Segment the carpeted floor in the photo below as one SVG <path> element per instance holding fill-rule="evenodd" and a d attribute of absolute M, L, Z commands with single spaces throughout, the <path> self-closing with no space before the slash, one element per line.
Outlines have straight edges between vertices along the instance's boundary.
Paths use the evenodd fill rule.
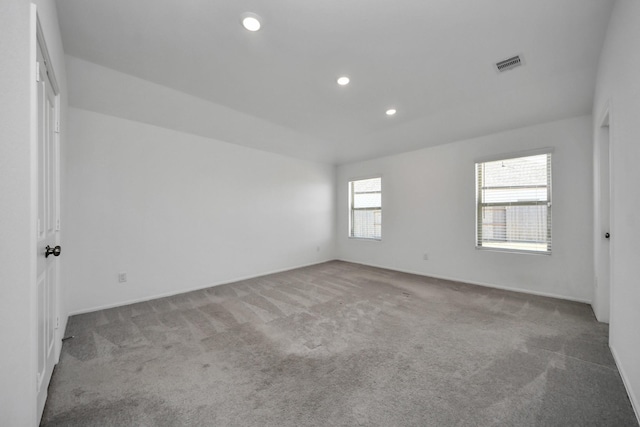
<path fill-rule="evenodd" d="M 66 333 L 76 337 L 64 343 L 61 359 L 53 376 L 42 426 L 492 426 L 638 426 L 607 344 L 607 325 L 597 323 L 588 305 L 485 288 L 334 261 L 323 264 L 157 300 L 71 317 Z"/>

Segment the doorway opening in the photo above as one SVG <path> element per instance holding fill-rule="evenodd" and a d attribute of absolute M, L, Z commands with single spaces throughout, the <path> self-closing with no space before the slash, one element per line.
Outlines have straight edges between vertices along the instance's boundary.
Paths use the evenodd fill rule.
<path fill-rule="evenodd" d="M 594 256 L 595 278 L 594 301 L 593 307 L 597 320 L 609 324 L 610 318 L 611 283 L 611 254 L 610 241 L 612 237 L 611 230 L 611 155 L 610 112 L 607 107 L 598 127 L 595 141 L 594 164 L 595 168 L 594 185 L 594 202 L 595 206 L 594 225 Z"/>

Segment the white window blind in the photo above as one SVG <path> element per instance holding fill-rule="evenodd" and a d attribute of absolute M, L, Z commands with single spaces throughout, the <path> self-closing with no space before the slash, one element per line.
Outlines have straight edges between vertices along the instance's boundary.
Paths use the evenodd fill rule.
<path fill-rule="evenodd" d="M 551 230 L 551 153 L 480 163 L 476 163 L 477 189 L 477 219 L 476 224 L 478 248 L 496 248 L 519 251 L 530 251 L 550 254 L 552 245 Z"/>
<path fill-rule="evenodd" d="M 350 237 L 381 240 L 381 221 L 382 217 L 381 198 L 381 177 L 354 181 L 349 182 L 350 217 L 349 232 Z"/>

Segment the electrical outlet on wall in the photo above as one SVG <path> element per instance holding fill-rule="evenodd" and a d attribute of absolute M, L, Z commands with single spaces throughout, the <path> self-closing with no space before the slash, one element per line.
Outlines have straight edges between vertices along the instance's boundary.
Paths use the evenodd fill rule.
<path fill-rule="evenodd" d="M 320 248 L 321 250 L 320 246 L 317 246 L 316 249 L 317 252 L 320 252 Z"/>
<path fill-rule="evenodd" d="M 127 282 L 127 273 L 125 272 L 121 272 L 119 273 L 118 274 L 118 282 L 121 283 Z"/>
<path fill-rule="evenodd" d="M 423 260 L 426 261 L 430 258 L 429 257 L 427 253 L 424 253 L 423 256 Z"/>

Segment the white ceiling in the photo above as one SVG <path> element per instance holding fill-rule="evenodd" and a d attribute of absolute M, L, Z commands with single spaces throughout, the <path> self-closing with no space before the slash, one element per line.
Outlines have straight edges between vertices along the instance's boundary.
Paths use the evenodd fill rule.
<path fill-rule="evenodd" d="M 85 61 L 70 60 L 72 66 L 88 61 L 216 104 L 209 107 L 235 114 L 234 129 L 251 128 L 257 121 L 265 127 L 235 135 L 229 120 L 203 130 L 195 123 L 177 126 L 180 130 L 289 155 L 339 163 L 376 157 L 591 112 L 597 64 L 613 2 L 608 0 L 268 0 L 56 0 L 65 53 Z M 127 108 L 136 94 L 125 90 L 109 102 L 96 101 L 80 82 L 74 87 L 74 71 L 70 72 L 70 104 L 168 127 L 166 118 L 167 108 L 155 115 L 153 107 Z M 492 64 L 515 54 L 523 54 L 526 65 L 499 75 Z M 263 28 L 254 34 L 243 29 L 239 22 L 245 11 L 261 15 Z M 342 73 L 351 76 L 351 84 L 340 88 L 335 81 Z M 389 106 L 397 107 L 398 115 L 388 118 L 384 113 Z M 259 137 L 264 128 L 272 132 L 270 139 Z M 185 106 L 174 106 L 175 114 L 184 114 Z M 76 70 L 77 81 L 83 74 Z"/>

